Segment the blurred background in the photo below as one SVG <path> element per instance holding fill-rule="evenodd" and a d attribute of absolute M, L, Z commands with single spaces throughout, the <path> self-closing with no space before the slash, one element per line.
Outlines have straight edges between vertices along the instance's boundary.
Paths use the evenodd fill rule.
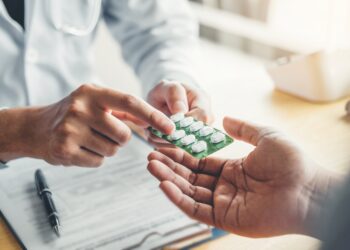
<path fill-rule="evenodd" d="M 240 79 L 255 69 L 251 64 L 258 64 L 269 70 L 272 65 L 277 67 L 268 72 L 273 81 L 264 80 L 265 84 L 270 84 L 285 92 L 310 101 L 333 101 L 350 94 L 350 16 L 348 12 L 350 8 L 350 1 L 346 0 L 204 0 L 189 0 L 192 10 L 200 25 L 201 47 L 201 58 L 198 71 L 200 75 L 204 76 L 201 83 L 204 88 L 219 79 L 227 83 L 229 76 L 232 84 L 236 77 L 231 72 L 239 72 Z M 112 40 L 103 24 L 96 44 L 97 68 L 100 73 L 102 81 L 110 85 L 125 80 L 129 85 L 121 84 L 117 87 L 122 89 L 127 85 L 130 92 L 130 86 L 138 93 L 140 92 L 137 80 L 127 65 L 121 60 L 119 47 Z M 216 72 L 208 73 L 217 65 L 221 66 Z M 299 57 L 298 62 L 290 64 L 291 60 Z M 282 68 L 280 64 L 289 64 Z M 116 67 L 122 69 L 116 71 Z M 261 78 L 267 75 L 261 74 Z"/>
<path fill-rule="evenodd" d="M 198 17 L 201 24 L 201 36 L 221 44 L 231 46 L 249 53 L 269 59 L 274 59 L 279 57 L 297 53 L 308 53 L 323 50 L 330 50 L 349 47 L 350 43 L 349 35 L 350 25 L 350 15 L 347 14 L 350 7 L 350 1 L 344 0 L 227 0 L 191 0 L 193 8 Z"/>
<path fill-rule="evenodd" d="M 345 100 L 329 105 L 308 102 L 292 95 L 275 91 L 277 82 L 270 78 L 266 70 L 277 58 L 293 55 L 308 55 L 315 52 L 337 50 L 341 49 L 349 51 L 350 36 L 350 0 L 190 0 L 190 4 L 194 14 L 200 23 L 200 60 L 198 66 L 201 87 L 209 93 L 216 118 L 215 126 L 220 128 L 222 116 L 228 115 L 277 127 L 286 131 L 304 145 L 305 149 L 325 166 L 341 165 L 349 166 L 350 162 L 340 156 L 344 152 L 348 152 L 348 145 L 339 141 L 350 137 L 350 133 L 339 135 L 337 131 L 348 131 L 349 118 L 345 118 Z M 104 24 L 102 22 L 95 45 L 96 67 L 102 82 L 111 87 L 141 96 L 141 87 L 132 70 L 123 62 L 118 44 L 114 42 Z M 294 88 L 302 91 L 310 90 L 309 96 L 325 97 L 320 94 L 333 93 L 332 85 L 341 92 L 331 95 L 334 100 L 350 92 L 350 54 L 341 53 L 346 58 L 333 68 L 326 66 L 332 74 L 337 73 L 336 69 L 342 69 L 341 76 L 332 80 L 321 80 L 321 75 L 308 75 L 310 70 L 314 73 L 320 61 L 315 60 L 301 65 L 289 74 L 281 76 L 282 81 L 288 79 L 284 86 L 299 84 Z M 244 150 L 235 148 L 233 156 L 240 156 Z M 319 131 L 330 131 L 325 140 Z M 303 74 L 309 79 L 317 79 L 311 83 L 304 81 Z M 319 154 L 325 148 L 329 149 L 327 154 Z M 330 144 L 338 147 L 329 148 Z M 338 164 L 333 159 L 340 159 Z"/>

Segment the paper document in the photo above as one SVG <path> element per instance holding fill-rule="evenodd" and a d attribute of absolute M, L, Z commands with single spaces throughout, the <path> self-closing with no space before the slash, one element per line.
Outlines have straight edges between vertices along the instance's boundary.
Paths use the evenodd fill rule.
<path fill-rule="evenodd" d="M 152 249 L 182 237 L 204 231 L 208 227 L 196 223 L 188 218 L 169 202 L 159 189 L 158 182 L 147 172 L 147 154 L 153 149 L 140 139 L 135 136 L 127 146 L 121 149 L 115 157 L 106 159 L 104 166 L 96 169 L 91 169 L 72 167 L 71 168 L 51 166 L 41 160 L 27 159 L 16 160 L 10 163 L 10 167 L 0 171 L 0 209 L 26 248 L 36 250 L 77 250 L 100 249 L 112 250 L 123 249 Z M 34 180 L 34 173 L 37 168 L 41 168 L 44 172 L 53 194 L 60 216 L 62 227 L 61 237 L 57 238 L 49 226 L 43 205 L 36 192 Z"/>

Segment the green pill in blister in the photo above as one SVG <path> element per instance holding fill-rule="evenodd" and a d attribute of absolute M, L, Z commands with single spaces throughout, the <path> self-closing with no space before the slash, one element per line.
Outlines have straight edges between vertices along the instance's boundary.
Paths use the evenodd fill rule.
<path fill-rule="evenodd" d="M 233 139 L 226 134 L 221 131 L 217 129 L 207 125 L 202 122 L 197 120 L 192 117 L 186 116 L 182 113 L 178 113 L 170 117 L 176 126 L 176 130 L 170 135 L 165 135 L 155 129 L 150 127 L 148 128 L 151 133 L 171 143 L 184 150 L 193 156 L 197 158 L 204 158 L 225 147 L 232 143 Z"/>

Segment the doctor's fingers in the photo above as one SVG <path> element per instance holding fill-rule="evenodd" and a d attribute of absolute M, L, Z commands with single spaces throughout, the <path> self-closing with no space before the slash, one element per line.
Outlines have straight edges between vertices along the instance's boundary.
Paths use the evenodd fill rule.
<path fill-rule="evenodd" d="M 70 166 L 93 167 L 97 167 L 103 164 L 104 157 L 100 155 L 95 153 L 84 147 L 80 146 L 80 144 L 74 136 L 62 139 L 60 138 L 55 141 L 51 142 L 50 151 L 46 160 L 50 163 L 56 165 Z"/>
<path fill-rule="evenodd" d="M 185 113 L 189 112 L 189 107 L 187 98 L 187 94 L 185 89 L 182 84 L 174 82 L 172 83 L 166 83 L 165 87 L 163 91 L 163 95 L 164 97 L 171 114 L 175 114 L 180 112 Z"/>
<path fill-rule="evenodd" d="M 100 134 L 100 133 L 91 129 L 88 130 L 91 130 L 87 132 L 83 138 L 82 136 L 80 143 L 80 147 L 91 152 L 103 157 L 109 157 L 113 156 L 117 153 L 119 146 L 116 142 L 114 142 L 105 136 Z"/>
<path fill-rule="evenodd" d="M 72 157 L 70 166 L 71 165 L 85 167 L 98 167 L 102 165 L 104 161 L 104 157 L 101 156 L 83 147 L 81 147 Z"/>
<path fill-rule="evenodd" d="M 130 140 L 131 136 L 131 129 L 122 121 L 117 118 L 113 115 L 107 112 L 96 111 L 94 115 L 90 122 L 90 128 L 95 131 L 102 136 L 103 136 L 115 143 L 117 143 L 122 146 L 124 145 Z"/>
<path fill-rule="evenodd" d="M 211 108 L 211 102 L 209 97 L 203 90 L 189 86 L 184 85 L 187 91 L 189 97 L 189 101 L 190 105 L 189 106 L 190 110 L 188 114 L 186 115 L 191 116 L 192 116 L 198 120 L 202 121 L 208 124 L 211 124 L 214 120 L 215 118 L 213 112 Z"/>
<path fill-rule="evenodd" d="M 168 147 L 175 148 L 176 146 L 163 139 L 158 137 L 153 134 L 147 129 L 145 129 L 145 135 L 147 139 L 147 140 L 150 144 L 154 146 L 154 148 L 164 147 Z"/>
<path fill-rule="evenodd" d="M 121 111 L 113 110 L 112 113 L 112 115 L 123 121 L 128 121 L 133 123 L 141 127 L 147 128 L 148 124 L 141 120 L 131 114 L 130 113 Z"/>
<path fill-rule="evenodd" d="M 127 112 L 139 119 L 145 122 L 151 126 L 162 132 L 166 134 L 170 134 L 175 128 L 173 123 L 167 116 L 144 101 L 137 97 L 127 94 L 110 89 L 100 89 L 98 97 L 98 105 L 104 110 L 117 110 Z"/>

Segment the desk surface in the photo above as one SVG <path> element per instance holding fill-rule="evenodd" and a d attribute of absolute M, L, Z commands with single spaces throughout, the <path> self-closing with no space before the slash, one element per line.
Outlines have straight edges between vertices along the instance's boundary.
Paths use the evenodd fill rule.
<path fill-rule="evenodd" d="M 230 115 L 236 117 L 274 126 L 284 131 L 302 146 L 309 155 L 323 166 L 346 172 L 350 167 L 350 155 L 348 151 L 350 147 L 350 118 L 345 116 L 344 108 L 346 100 L 342 100 L 327 104 L 319 104 L 309 103 L 274 90 L 273 85 L 264 71 L 261 62 L 235 51 L 204 42 L 203 47 L 203 58 L 201 70 L 206 90 L 210 93 L 216 115 L 216 126 L 221 128 L 221 122 L 224 115 Z M 292 235 L 267 239 L 251 239 L 230 235 L 197 248 L 199 250 L 229 249 L 242 250 L 257 249 L 272 250 L 277 249 L 290 250 L 294 249 L 305 250 L 317 249 L 319 242 L 308 237 Z M 230 147 L 219 152 L 220 155 L 233 158 L 242 156 L 250 150 L 250 146 L 240 142 L 236 142 Z M 19 248 L 11 235 L 0 221 L 0 243 L 1 249 L 11 250 Z"/>

